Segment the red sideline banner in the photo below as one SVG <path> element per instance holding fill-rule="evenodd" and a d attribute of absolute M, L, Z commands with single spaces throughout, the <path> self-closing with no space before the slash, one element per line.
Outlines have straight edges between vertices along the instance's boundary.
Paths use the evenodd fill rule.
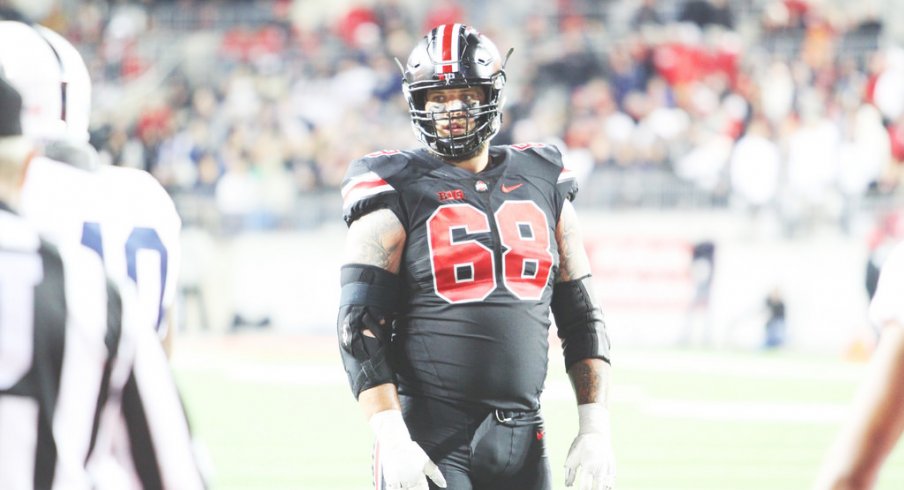
<path fill-rule="evenodd" d="M 636 311 L 679 312 L 686 310 L 693 298 L 695 287 L 692 271 L 692 254 L 693 244 L 688 240 L 674 237 L 595 235 L 586 238 L 585 242 L 595 282 L 596 290 L 606 310 Z"/>

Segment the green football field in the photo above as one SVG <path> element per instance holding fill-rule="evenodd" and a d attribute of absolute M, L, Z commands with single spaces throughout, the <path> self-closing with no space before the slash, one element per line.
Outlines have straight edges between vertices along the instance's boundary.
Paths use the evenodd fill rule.
<path fill-rule="evenodd" d="M 619 490 L 682 490 L 809 489 L 823 454 L 833 438 L 865 366 L 832 357 L 784 353 L 625 349 L 616 351 L 611 402 Z M 213 490 L 255 489 L 354 490 L 370 488 L 370 431 L 350 394 L 332 338 L 250 334 L 230 336 L 193 336 L 176 340 L 173 362 L 195 430 L 206 447 L 213 470 Z M 576 429 L 576 413 L 570 387 L 558 356 L 553 356 L 543 404 L 556 488 L 564 488 L 562 465 Z M 898 450 L 886 464 L 877 489 L 904 489 L 904 451 Z"/>

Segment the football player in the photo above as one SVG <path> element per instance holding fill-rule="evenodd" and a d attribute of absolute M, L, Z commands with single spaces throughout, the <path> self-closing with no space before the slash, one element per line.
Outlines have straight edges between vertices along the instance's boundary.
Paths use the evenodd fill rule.
<path fill-rule="evenodd" d="M 180 255 L 179 241 L 181 221 L 172 200 L 158 182 L 148 173 L 140 170 L 98 164 L 97 154 L 88 142 L 91 92 L 91 84 L 85 64 L 76 49 L 62 37 L 45 27 L 12 21 L 0 21 L 0 63 L 7 77 L 22 93 L 26 110 L 22 120 L 25 133 L 43 144 L 43 154 L 30 165 L 22 198 L 22 214 L 35 223 L 44 235 L 56 242 L 77 242 L 89 247 L 102 257 L 111 276 L 131 280 L 137 284 L 142 311 L 151 318 L 161 338 L 166 339 L 174 329 L 171 324 L 176 293 Z"/>
<path fill-rule="evenodd" d="M 613 488 L 615 471 L 607 399 L 609 379 L 609 343 L 600 308 L 591 286 L 590 267 L 572 203 L 577 187 L 557 148 L 542 144 L 488 146 L 500 128 L 506 87 L 505 62 L 494 43 L 469 25 L 449 24 L 436 27 L 415 47 L 403 69 L 403 94 L 407 100 L 414 134 L 425 147 L 407 151 L 381 150 L 351 163 L 342 188 L 344 218 L 349 227 L 341 276 L 341 296 L 337 327 L 342 359 L 353 391 L 375 434 L 373 469 L 376 488 L 548 489 L 552 486 L 539 400 L 547 373 L 549 311 L 553 313 L 563 346 L 565 366 L 575 389 L 580 428 L 565 461 L 567 487 L 579 479 L 583 488 Z"/>
<path fill-rule="evenodd" d="M 70 43 L 49 29 L 16 21 L 0 21 L 0 69 L 22 95 L 24 108 L 22 122 L 24 133 L 39 143 L 44 153 L 32 159 L 27 172 L 21 200 L 21 212 L 47 239 L 60 244 L 81 244 L 102 258 L 108 274 L 117 282 L 131 282 L 137 287 L 136 308 L 139 316 L 165 340 L 173 329 L 171 322 L 179 262 L 179 237 L 181 222 L 171 198 L 151 175 L 143 171 L 97 164 L 96 154 L 88 142 L 91 88 L 88 72 L 80 55 Z M 151 426 L 150 435 L 121 433 L 121 446 L 133 455 L 153 454 L 152 464 L 167 475 L 167 468 L 184 468 L 184 461 L 193 461 L 194 455 L 178 451 L 185 446 L 170 438 L 188 432 L 185 416 L 164 418 L 156 415 L 156 400 L 140 396 L 142 382 L 155 383 L 153 374 L 143 371 L 139 362 L 132 373 L 124 395 L 125 414 L 124 427 L 134 426 L 136 416 Z M 142 471 L 149 462 L 123 458 L 137 481 L 147 488 L 159 488 L 155 472 Z M 164 488 L 196 488 L 201 484 L 198 480 L 181 482 L 163 481 Z"/>
<path fill-rule="evenodd" d="M 141 488 L 202 488 L 200 475 L 189 456 L 192 448 L 179 397 L 162 348 L 152 329 L 135 310 L 134 288 L 129 282 L 118 288 L 108 281 L 100 257 L 78 244 L 53 245 L 40 238 L 32 225 L 14 212 L 27 165 L 33 160 L 34 148 L 31 141 L 21 135 L 21 96 L 0 76 L 0 340 L 0 434 L 0 489 L 136 489 L 121 465 L 113 464 L 113 442 L 122 410 L 139 412 L 128 418 L 127 433 L 167 443 L 168 460 L 159 463 L 157 454 L 146 444 L 131 445 L 137 471 L 144 475 Z M 147 421 L 160 417 L 171 419 L 164 434 L 156 432 L 161 426 Z M 135 397 L 154 400 L 152 412 L 144 412 Z"/>
<path fill-rule="evenodd" d="M 883 264 L 876 293 L 871 302 L 869 311 L 872 322 L 881 329 L 879 341 L 870 361 L 864 382 L 854 397 L 851 414 L 844 422 L 834 444 L 825 458 L 815 486 L 815 490 L 867 490 L 874 487 L 882 464 L 895 446 L 904 428 L 904 338 L 904 250 L 904 243 L 899 243 Z"/>

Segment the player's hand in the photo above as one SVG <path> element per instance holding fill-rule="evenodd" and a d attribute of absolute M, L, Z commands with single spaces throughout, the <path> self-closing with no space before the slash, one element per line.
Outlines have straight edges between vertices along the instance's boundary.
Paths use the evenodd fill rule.
<path fill-rule="evenodd" d="M 578 405 L 580 423 L 578 436 L 574 439 L 566 459 L 565 467 L 566 479 L 565 483 L 567 487 L 571 487 L 577 478 L 580 482 L 580 490 L 609 490 L 614 489 L 615 474 L 615 462 L 611 442 L 611 435 L 608 409 L 604 405 L 597 403 Z"/>
<path fill-rule="evenodd" d="M 441 488 L 446 488 L 446 481 L 436 464 L 432 461 L 418 444 L 412 440 L 399 410 L 387 410 L 375 414 L 371 417 L 370 424 L 377 438 L 377 459 L 375 463 L 380 465 L 380 471 L 388 489 L 403 489 L 428 490 L 427 477 Z"/>

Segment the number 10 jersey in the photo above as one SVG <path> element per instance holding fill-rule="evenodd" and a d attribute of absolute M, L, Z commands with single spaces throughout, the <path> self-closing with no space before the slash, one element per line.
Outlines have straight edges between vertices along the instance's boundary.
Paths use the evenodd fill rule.
<path fill-rule="evenodd" d="M 554 146 L 530 144 L 491 147 L 489 167 L 475 174 L 446 163 L 424 149 L 409 151 L 381 151 L 352 162 L 342 188 L 344 215 L 347 224 L 376 209 L 387 208 L 397 216 L 407 233 L 400 275 L 406 286 L 406 301 L 392 331 L 391 356 L 401 394 L 430 397 L 460 404 L 474 404 L 504 409 L 527 410 L 537 409 L 547 370 L 549 308 L 559 260 L 555 230 L 565 199 L 572 199 L 578 190 L 572 173 L 564 168 L 559 151 Z"/>
<path fill-rule="evenodd" d="M 103 165 L 90 171 L 44 157 L 37 157 L 30 164 L 22 194 L 21 212 L 47 239 L 60 244 L 79 243 L 88 247 L 103 259 L 107 273 L 115 280 L 136 283 L 141 317 L 156 328 L 161 339 L 166 333 L 165 313 L 176 301 L 180 260 L 180 236 L 182 223 L 172 200 L 160 184 L 148 173 L 141 170 Z"/>

